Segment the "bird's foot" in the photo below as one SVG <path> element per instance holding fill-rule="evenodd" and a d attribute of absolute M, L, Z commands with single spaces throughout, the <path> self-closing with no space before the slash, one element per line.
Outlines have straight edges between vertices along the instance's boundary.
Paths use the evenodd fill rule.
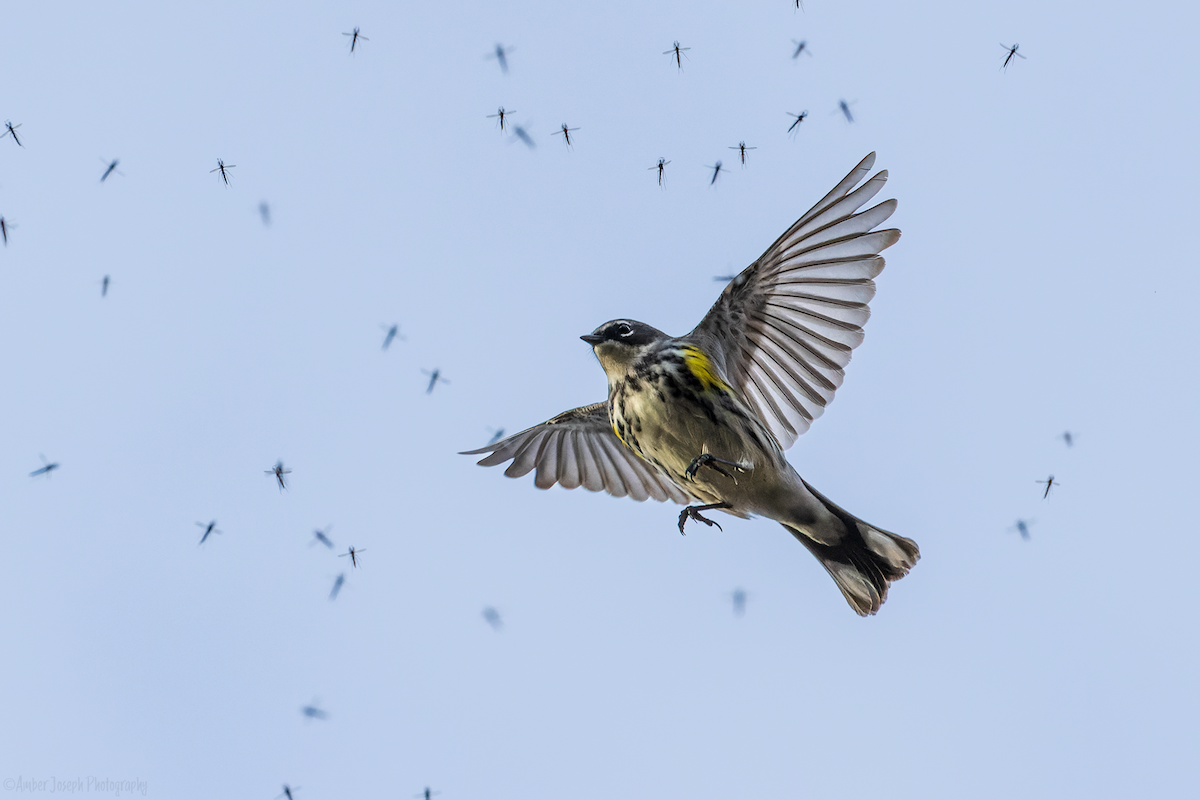
<path fill-rule="evenodd" d="M 684 527 L 686 522 L 689 518 L 703 523 L 709 526 L 714 526 L 723 531 L 723 528 L 717 523 L 701 515 L 701 511 L 724 509 L 732 508 L 731 504 L 724 501 L 710 504 L 697 506 L 688 506 L 680 513 L 678 526 L 681 534 L 685 535 Z"/>
<path fill-rule="evenodd" d="M 719 459 L 709 453 L 705 453 L 692 460 L 684 474 L 687 479 L 694 480 L 696 474 L 702 466 L 708 466 L 720 474 L 737 482 L 735 477 L 731 473 L 720 466 L 721 464 L 731 467 L 739 472 L 745 473 L 746 469 L 740 463 Z"/>

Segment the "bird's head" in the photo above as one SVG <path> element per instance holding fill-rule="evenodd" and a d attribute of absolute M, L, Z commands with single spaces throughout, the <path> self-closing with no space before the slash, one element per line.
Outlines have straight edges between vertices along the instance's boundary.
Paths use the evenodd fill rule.
<path fill-rule="evenodd" d="M 592 346 L 602 366 L 610 377 L 616 377 L 624 375 L 634 360 L 651 346 L 664 339 L 668 338 L 666 334 L 644 323 L 625 319 L 608 321 L 594 330 L 592 334 L 579 337 Z"/>

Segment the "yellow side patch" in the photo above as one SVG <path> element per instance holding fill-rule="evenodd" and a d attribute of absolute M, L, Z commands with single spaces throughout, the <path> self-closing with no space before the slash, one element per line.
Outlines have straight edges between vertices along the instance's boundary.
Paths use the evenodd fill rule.
<path fill-rule="evenodd" d="M 703 389 L 707 391 L 716 388 L 729 392 L 733 391 L 731 387 L 719 377 L 715 364 L 704 352 L 697 347 L 689 345 L 680 347 L 685 364 L 693 376 L 700 381 Z"/>

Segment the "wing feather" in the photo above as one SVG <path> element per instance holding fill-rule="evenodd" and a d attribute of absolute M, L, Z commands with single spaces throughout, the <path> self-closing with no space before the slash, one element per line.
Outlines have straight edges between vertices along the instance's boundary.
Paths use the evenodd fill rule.
<path fill-rule="evenodd" d="M 521 477 L 536 468 L 535 486 L 545 489 L 557 483 L 568 489 L 582 486 L 591 491 L 605 491 L 617 497 L 629 496 L 640 502 L 650 498 L 660 501 L 670 500 L 683 504 L 691 499 L 686 493 L 622 443 L 612 430 L 604 402 L 565 412 L 546 422 L 484 447 L 464 453 L 470 455 L 486 454 L 478 463 L 484 466 L 495 466 L 513 460 L 504 473 L 510 477 Z"/>
<path fill-rule="evenodd" d="M 874 280 L 885 267 L 880 252 L 895 243 L 901 235 L 896 229 L 874 230 L 895 212 L 896 200 L 887 200 L 860 212 L 886 185 L 887 171 L 881 171 L 859 186 L 874 165 L 874 153 L 863 159 L 840 183 L 771 245 L 761 257 L 730 282 L 701 324 L 689 336 L 716 360 L 730 381 L 786 449 L 820 416 L 841 385 L 854 348 L 862 342 L 876 288 Z"/>

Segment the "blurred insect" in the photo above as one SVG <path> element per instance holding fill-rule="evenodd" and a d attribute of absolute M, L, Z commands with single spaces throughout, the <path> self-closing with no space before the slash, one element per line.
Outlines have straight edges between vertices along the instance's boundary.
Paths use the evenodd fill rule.
<path fill-rule="evenodd" d="M 432 796 L 442 793 L 438 790 L 431 790 L 430 787 L 425 787 L 424 792 L 414 795 L 413 797 L 418 799 L 429 800 Z"/>
<path fill-rule="evenodd" d="M 734 614 L 739 617 L 744 615 L 747 597 L 747 593 L 739 587 L 734 590 L 731 594 L 732 605 Z"/>
<path fill-rule="evenodd" d="M 672 162 L 660 157 L 657 164 L 647 170 L 657 170 L 657 177 L 659 187 L 664 187 L 665 181 L 665 166 Z"/>
<path fill-rule="evenodd" d="M 493 630 L 498 631 L 502 628 L 503 624 L 499 612 L 493 607 L 489 606 L 482 610 L 482 616 L 487 623 Z"/>
<path fill-rule="evenodd" d="M 56 462 L 48 462 L 43 455 L 39 454 L 44 466 L 30 473 L 30 477 L 36 477 L 41 475 L 45 475 L 49 478 L 51 473 L 61 466 Z"/>
<path fill-rule="evenodd" d="M 4 245 L 7 245 L 8 230 L 17 226 L 7 222 L 3 216 L 0 216 L 0 237 L 2 237 Z"/>
<path fill-rule="evenodd" d="M 303 787 L 291 787 L 286 784 L 282 784 L 283 792 L 274 799 L 276 800 L 280 800 L 280 798 L 286 798 L 286 800 L 294 800 L 292 792 L 298 791 Z"/>
<path fill-rule="evenodd" d="M 10 135 L 10 134 L 19 146 L 23 147 L 16 132 L 16 128 L 20 128 L 22 124 L 18 124 L 14 126 L 11 122 L 6 120 L 5 125 L 5 133 L 0 134 L 0 138 Z"/>
<path fill-rule="evenodd" d="M 301 710 L 303 715 L 308 718 L 313 719 L 324 720 L 328 718 L 328 713 L 317 706 L 315 704 L 303 706 Z"/>
<path fill-rule="evenodd" d="M 796 49 L 792 57 L 793 59 L 797 59 L 801 53 L 806 52 L 811 58 L 811 51 L 806 50 L 806 40 L 802 41 L 792 40 L 793 43 L 797 45 Z"/>
<path fill-rule="evenodd" d="M 214 172 L 219 172 L 227 187 L 229 185 L 228 174 L 227 170 L 234 168 L 237 165 L 225 165 L 221 159 L 218 159 L 218 166 L 216 169 L 210 170 L 210 174 Z"/>
<path fill-rule="evenodd" d="M 334 545 L 327 535 L 327 533 L 333 526 L 328 525 L 324 530 L 318 529 L 314 529 L 314 539 L 310 542 L 310 546 L 314 543 L 318 542 L 325 545 L 329 549 L 333 549 Z"/>
<path fill-rule="evenodd" d="M 335 580 L 329 596 L 329 601 L 335 601 L 345 582 L 345 574 L 341 572 Z"/>
<path fill-rule="evenodd" d="M 1065 431 L 1059 437 L 1065 442 L 1066 446 L 1071 447 L 1073 446 L 1074 434 L 1069 431 Z"/>
<path fill-rule="evenodd" d="M 720 276 L 714 276 L 713 280 L 719 282 L 730 282 L 737 276 L 733 275 L 722 275 Z"/>
<path fill-rule="evenodd" d="M 505 430 L 503 427 L 498 429 L 494 429 L 494 433 L 492 437 L 489 442 L 490 445 L 498 441 L 503 437 Z"/>
<path fill-rule="evenodd" d="M 1061 484 L 1054 480 L 1054 476 L 1050 475 L 1048 479 L 1035 481 L 1035 483 L 1041 484 L 1045 484 L 1046 488 L 1042 499 L 1047 499 L 1051 489 L 1054 486 L 1060 486 Z"/>
<path fill-rule="evenodd" d="M 798 115 L 790 112 L 785 112 L 790 116 L 795 118 L 795 120 L 788 129 L 788 134 L 794 137 L 799 126 L 808 115 L 807 109 Z"/>
<path fill-rule="evenodd" d="M 382 350 L 387 350 L 394 339 L 399 338 L 402 342 L 406 338 L 398 333 L 399 325 L 395 324 L 388 326 L 384 324 L 381 324 L 381 328 L 387 332 L 382 346 Z"/>
<path fill-rule="evenodd" d="M 199 543 L 200 546 L 206 541 L 210 534 L 222 534 L 220 530 L 215 528 L 216 520 L 213 520 L 208 523 L 196 522 L 196 525 L 205 530 Z"/>
<path fill-rule="evenodd" d="M 119 159 L 113 159 L 108 165 L 100 180 L 101 183 L 105 182 L 108 176 L 114 172 L 120 175 L 124 175 L 120 171 L 116 169 L 119 163 Z"/>
<path fill-rule="evenodd" d="M 435 368 L 432 372 L 422 369 L 423 373 L 430 376 L 430 380 L 427 389 L 426 393 L 431 394 L 438 382 L 449 384 L 448 379 L 441 377 L 440 369 Z"/>
<path fill-rule="evenodd" d="M 572 144 L 570 138 L 570 132 L 578 130 L 580 128 L 569 128 L 566 123 L 563 123 L 560 130 L 551 135 L 563 135 L 567 148 L 570 149 Z"/>
<path fill-rule="evenodd" d="M 1019 45 L 1015 43 L 1011 47 L 1002 43 L 999 45 L 1008 51 L 1005 59 L 1002 65 L 1001 69 L 1006 72 L 1007 67 L 1014 55 L 1015 56 L 1025 59 L 1027 57 L 1017 52 Z"/>
<path fill-rule="evenodd" d="M 747 147 L 744 141 L 740 141 L 738 146 L 734 147 L 729 147 L 728 149 L 738 150 L 740 157 L 742 166 L 745 166 L 746 160 L 746 152 L 749 150 L 758 149 L 755 147 Z"/>
<path fill-rule="evenodd" d="M 287 489 L 284 475 L 290 474 L 291 469 L 285 469 L 282 461 L 279 459 L 272 469 L 265 471 L 265 474 L 274 475 L 278 482 L 280 491 Z"/>
<path fill-rule="evenodd" d="M 713 165 L 706 165 L 706 168 L 712 169 L 713 171 L 712 177 L 710 181 L 710 186 L 716 183 L 716 181 L 723 168 L 722 162 L 719 160 Z"/>
<path fill-rule="evenodd" d="M 518 139 L 525 144 L 528 148 L 533 149 L 537 146 L 524 127 L 518 125 L 513 128 L 514 137 Z"/>
<path fill-rule="evenodd" d="M 662 54 L 672 55 L 676 58 L 678 70 L 682 70 L 681 58 L 686 56 L 685 51 L 690 50 L 690 47 L 681 47 L 679 42 L 675 41 L 671 50 L 666 51 Z"/>
<path fill-rule="evenodd" d="M 350 546 L 347 553 L 339 554 L 339 557 L 350 557 L 353 569 L 357 567 L 357 558 L 360 553 L 365 552 L 365 549 L 357 549 L 352 546 Z"/>
<path fill-rule="evenodd" d="M 508 73 L 507 55 L 515 51 L 515 47 L 504 47 L 501 43 L 496 43 L 493 52 L 484 57 L 497 59 L 503 73 Z"/>
<path fill-rule="evenodd" d="M 106 275 L 102 278 L 101 285 L 101 290 L 102 298 L 106 296 L 110 282 L 110 275 Z"/>
<path fill-rule="evenodd" d="M 803 10 L 803 7 L 802 0 L 795 0 L 795 5 L 796 9 Z"/>
<path fill-rule="evenodd" d="M 1032 519 L 1026 520 L 1018 519 L 1014 525 L 1007 530 L 1014 530 L 1018 532 L 1023 540 L 1030 541 L 1029 527 L 1037 520 Z"/>
<path fill-rule="evenodd" d="M 264 226 L 270 226 L 271 220 L 270 207 L 266 201 L 262 201 L 259 205 L 259 212 Z"/>
<path fill-rule="evenodd" d="M 343 35 L 352 37 L 350 52 L 352 55 L 355 51 L 358 40 L 369 41 L 367 37 L 361 35 L 359 27 L 355 27 L 351 33 L 343 33 Z"/>
<path fill-rule="evenodd" d="M 830 113 L 835 113 L 839 110 L 841 111 L 849 123 L 853 123 L 854 120 L 849 107 L 851 104 L 846 102 L 844 99 L 840 99 L 838 109 Z"/>

